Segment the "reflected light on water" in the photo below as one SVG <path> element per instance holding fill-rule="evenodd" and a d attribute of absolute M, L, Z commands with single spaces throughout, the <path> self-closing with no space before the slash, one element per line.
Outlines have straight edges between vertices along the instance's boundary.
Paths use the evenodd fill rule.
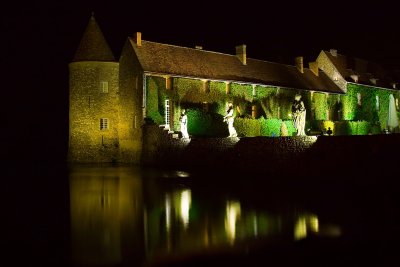
<path fill-rule="evenodd" d="M 180 195 L 181 204 L 180 207 L 180 215 L 182 220 L 183 226 L 184 224 L 185 230 L 188 226 L 189 222 L 189 212 L 191 204 L 191 191 L 189 190 L 183 190 Z"/>
<path fill-rule="evenodd" d="M 303 239 L 307 237 L 308 231 L 315 232 L 313 233 L 318 233 L 319 231 L 319 223 L 318 218 L 316 215 L 312 214 L 307 214 L 305 215 L 300 215 L 295 224 L 294 229 L 294 239 L 297 240 Z"/>
<path fill-rule="evenodd" d="M 132 258 L 136 257 L 141 258 L 140 250 L 143 250 L 141 242 L 134 238 L 142 227 L 142 223 L 139 219 L 143 213 L 142 207 L 141 180 L 137 179 L 137 174 L 127 169 L 101 168 L 96 168 L 74 168 L 70 173 L 70 208 L 72 256 L 72 262 L 79 265 L 90 266 L 119 264 L 122 260 L 123 256 L 122 247 L 127 242 L 138 251 L 138 255 L 131 255 Z"/>
<path fill-rule="evenodd" d="M 70 173 L 70 200 L 72 261 L 80 266 L 120 266 L 123 261 L 140 264 L 170 257 L 183 256 L 217 248 L 230 248 L 238 242 L 245 242 L 257 239 L 262 241 L 271 238 L 291 239 L 290 241 L 303 239 L 312 234 L 334 237 L 341 235 L 341 229 L 337 226 L 320 222 L 318 216 L 307 211 L 303 211 L 299 214 L 297 209 L 289 213 L 272 212 L 263 206 L 255 208 L 249 206 L 245 199 L 239 198 L 233 199 L 221 191 L 212 196 L 208 190 L 201 194 L 191 187 L 177 183 L 164 181 L 159 184 L 149 179 L 143 179 L 135 172 L 125 168 L 78 168 Z M 157 177 L 163 177 L 161 171 Z M 264 191 L 258 193 L 264 195 Z"/>
<path fill-rule="evenodd" d="M 167 233 L 171 232 L 170 231 L 171 225 L 171 202 L 170 195 L 168 194 L 166 194 L 165 203 L 165 207 L 166 225 Z"/>
<path fill-rule="evenodd" d="M 228 241 L 232 244 L 234 243 L 236 236 L 236 223 L 239 218 L 240 218 L 241 210 L 240 203 L 237 201 L 227 201 L 226 207 L 225 226 L 225 230 L 227 235 Z"/>

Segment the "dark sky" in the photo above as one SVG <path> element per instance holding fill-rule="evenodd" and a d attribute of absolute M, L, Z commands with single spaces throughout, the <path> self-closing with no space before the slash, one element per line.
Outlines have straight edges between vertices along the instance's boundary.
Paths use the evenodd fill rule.
<path fill-rule="evenodd" d="M 92 11 L 114 53 L 118 57 L 123 44 L 128 36 L 138 31 L 142 31 L 142 38 L 151 41 L 191 47 L 201 45 L 207 50 L 233 54 L 235 45 L 246 43 L 248 57 L 293 64 L 293 57 L 301 55 L 305 56 L 305 62 L 315 60 L 320 50 L 334 48 L 340 53 L 396 66 L 400 63 L 400 48 L 398 44 L 400 37 L 400 23 L 397 9 L 392 2 L 376 1 L 358 4 L 341 1 L 275 1 L 243 1 L 239 4 L 233 1 L 225 2 L 215 1 L 186 1 L 179 3 L 168 1 L 161 2 L 131 1 L 127 4 L 121 4 L 117 1 L 110 1 L 106 4 L 102 4 L 98 1 L 80 3 L 56 1 L 52 4 L 37 4 L 23 5 L 19 3 L 2 10 L 1 19 L 2 43 L 1 41 L 2 63 L 5 67 L 3 89 L 4 129 L 9 129 L 1 140 L 7 149 L 2 150 L 3 155 L 9 158 L 21 156 L 13 147 L 14 139 L 28 149 L 25 154 L 28 159 L 39 150 L 44 151 L 41 156 L 52 154 L 63 155 L 67 147 L 68 125 L 68 66 L 77 48 Z"/>

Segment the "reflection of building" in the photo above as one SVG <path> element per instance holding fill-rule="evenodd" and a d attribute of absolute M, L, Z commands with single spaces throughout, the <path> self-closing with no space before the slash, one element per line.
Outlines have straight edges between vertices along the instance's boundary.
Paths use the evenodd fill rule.
<path fill-rule="evenodd" d="M 167 259 L 171 256 L 183 256 L 215 249 L 225 248 L 257 239 L 272 241 L 277 239 L 290 241 L 302 239 L 311 234 L 321 234 L 321 228 L 324 235 L 339 236 L 341 230 L 332 225 L 328 228 L 320 225 L 317 216 L 306 212 L 296 212 L 294 217 L 289 212 L 284 215 L 269 212 L 262 209 L 255 209 L 243 204 L 237 199 L 228 199 L 210 200 L 209 196 L 199 196 L 188 187 L 184 187 L 180 184 L 164 187 L 152 182 L 141 183 L 148 177 L 140 177 L 132 170 L 121 168 L 111 168 L 79 167 L 72 170 L 70 176 L 71 249 L 74 266 L 138 266 L 158 260 Z"/>
<path fill-rule="evenodd" d="M 100 264 L 113 265 L 128 261 L 136 262 L 143 257 L 143 223 L 142 196 L 141 179 L 132 178 L 132 173 L 127 173 L 121 172 L 121 169 L 77 168 L 70 173 L 70 195 L 72 256 L 73 260 L 78 266 L 82 265 L 87 266 L 96 266 Z"/>
<path fill-rule="evenodd" d="M 271 136 L 279 136 L 281 123 L 291 125 L 291 104 L 296 94 L 301 93 L 306 107 L 307 121 L 320 132 L 329 125 L 335 134 L 358 134 L 379 133 L 386 127 L 390 93 L 398 102 L 399 92 L 395 87 L 397 81 L 381 68 L 367 62 L 344 57 L 335 50 L 321 52 L 315 62 L 310 62 L 308 68 L 304 66 L 303 57 L 299 57 L 294 60 L 295 65 L 288 65 L 247 58 L 246 45 L 237 46 L 235 55 L 224 54 L 204 50 L 200 47 L 190 48 L 164 44 L 143 40 L 139 32 L 133 37 L 128 37 L 118 61 L 114 57 L 93 16 L 92 16 L 76 53 L 69 66 L 70 74 L 70 119 L 69 160 L 80 162 L 140 162 L 143 138 L 142 125 L 146 122 L 152 121 L 173 132 L 179 130 L 179 116 L 181 108 L 186 108 L 189 121 L 189 135 L 220 135 L 218 127 L 228 101 L 234 101 L 236 117 L 253 118 L 254 127 L 245 127 L 248 122 L 241 118 L 234 119 L 236 124 L 243 123 L 240 134 L 246 136 L 266 135 Z M 358 127 L 358 121 L 363 121 L 369 127 Z M 288 135 L 293 135 L 293 128 L 288 127 Z M 265 130 L 261 131 L 261 126 L 265 126 Z"/>

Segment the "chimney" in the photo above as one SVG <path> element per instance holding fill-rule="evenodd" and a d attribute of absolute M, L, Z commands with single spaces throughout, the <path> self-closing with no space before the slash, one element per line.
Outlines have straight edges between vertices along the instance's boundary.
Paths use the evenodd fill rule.
<path fill-rule="evenodd" d="M 302 73 L 304 73 L 303 64 L 303 58 L 301 55 L 300 57 L 296 57 L 295 59 L 295 63 L 298 70 Z"/>
<path fill-rule="evenodd" d="M 317 76 L 319 75 L 318 64 L 317 62 L 309 62 L 309 69 Z"/>
<path fill-rule="evenodd" d="M 337 57 L 337 50 L 335 49 L 330 49 L 330 52 L 332 56 Z"/>
<path fill-rule="evenodd" d="M 141 32 L 136 32 L 136 41 L 135 39 L 136 45 L 140 47 L 142 43 Z"/>
<path fill-rule="evenodd" d="M 244 65 L 246 65 L 246 46 L 247 45 L 244 44 L 236 46 L 236 55 L 242 63 Z"/>
<path fill-rule="evenodd" d="M 195 48 L 195 49 L 202 50 L 204 48 L 201 46 L 196 45 Z"/>
<path fill-rule="evenodd" d="M 397 89 L 397 85 L 396 87 L 397 83 L 393 82 L 391 84 L 393 89 Z"/>

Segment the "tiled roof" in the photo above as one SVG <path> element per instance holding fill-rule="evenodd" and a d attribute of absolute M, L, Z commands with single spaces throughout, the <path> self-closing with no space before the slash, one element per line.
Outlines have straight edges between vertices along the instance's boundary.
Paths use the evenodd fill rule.
<path fill-rule="evenodd" d="M 302 73 L 294 66 L 247 58 L 247 64 L 243 65 L 236 55 L 232 55 L 208 51 L 200 49 L 176 46 L 147 41 L 142 40 L 141 46 L 137 46 L 133 39 L 129 38 L 131 44 L 144 71 L 149 72 L 207 79 L 243 82 L 277 86 L 298 89 L 319 91 L 335 93 L 344 93 L 324 72 L 320 72 L 318 77 L 307 68 L 304 68 L 304 73 Z"/>
<path fill-rule="evenodd" d="M 335 66 L 339 72 L 347 81 L 351 82 L 355 82 L 351 75 L 357 75 L 358 79 L 357 83 L 373 86 L 381 87 L 386 88 L 393 89 L 392 83 L 397 79 L 388 72 L 383 69 L 383 67 L 378 64 L 371 62 L 362 59 L 349 57 L 339 54 L 337 56 L 333 56 L 329 51 L 324 51 L 328 57 L 332 62 Z M 376 79 L 376 84 L 372 83 L 371 79 Z"/>
<path fill-rule="evenodd" d="M 93 15 L 90 19 L 76 52 L 72 61 L 74 62 L 81 61 L 115 61 L 113 54 L 98 25 Z"/>

